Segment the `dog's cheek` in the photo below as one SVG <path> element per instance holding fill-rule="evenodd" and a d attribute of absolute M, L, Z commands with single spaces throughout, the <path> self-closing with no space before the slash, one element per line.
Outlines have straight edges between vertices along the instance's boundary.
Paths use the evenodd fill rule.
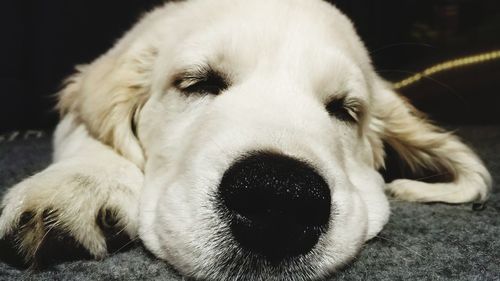
<path fill-rule="evenodd" d="M 363 187 L 360 195 L 366 205 L 368 218 L 368 223 L 367 240 L 371 239 L 380 232 L 389 219 L 390 211 L 389 203 L 387 197 L 384 192 L 384 187 L 385 183 L 381 175 L 377 172 L 373 170 L 368 170 L 364 172 L 364 176 L 359 176 L 359 182 L 355 184 Z"/>
<path fill-rule="evenodd" d="M 364 243 L 367 239 L 368 225 L 368 208 L 359 193 L 351 188 L 342 189 L 335 191 L 332 199 L 333 211 L 330 225 L 330 229 L 324 238 L 321 245 L 327 253 L 336 253 L 335 258 L 336 262 L 331 264 L 334 270 L 339 266 L 348 262 L 358 253 Z"/>

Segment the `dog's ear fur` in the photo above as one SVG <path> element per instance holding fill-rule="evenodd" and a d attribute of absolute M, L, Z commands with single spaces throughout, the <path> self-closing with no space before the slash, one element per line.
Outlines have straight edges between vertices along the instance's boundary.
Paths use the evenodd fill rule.
<path fill-rule="evenodd" d="M 431 124 L 420 113 L 393 90 L 390 84 L 376 76 L 373 88 L 373 117 L 370 123 L 370 131 L 376 133 L 382 141 L 392 147 L 414 173 L 424 170 L 431 171 L 439 175 L 448 175 L 452 182 L 438 183 L 428 183 L 406 179 L 396 180 L 387 185 L 388 191 L 401 199 L 413 201 L 459 203 L 473 201 L 485 201 L 491 186 L 491 177 L 484 165 L 473 151 L 452 134 Z M 384 152 L 375 148 L 375 159 L 382 159 Z"/>
<path fill-rule="evenodd" d="M 157 54 L 156 48 L 150 47 L 144 47 L 139 50 L 129 50 L 124 54 L 109 53 L 96 60 L 92 64 L 78 67 L 78 72 L 68 79 L 66 85 L 60 93 L 58 107 L 62 115 L 72 114 L 78 122 L 85 124 L 90 134 L 97 139 L 113 148 L 119 153 L 140 167 L 144 164 L 144 157 L 142 149 L 134 133 L 134 124 L 136 124 L 139 111 L 149 96 L 153 62 Z"/>

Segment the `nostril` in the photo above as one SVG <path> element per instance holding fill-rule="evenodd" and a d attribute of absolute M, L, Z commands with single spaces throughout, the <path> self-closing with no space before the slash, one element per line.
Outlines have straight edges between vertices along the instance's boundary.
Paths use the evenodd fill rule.
<path fill-rule="evenodd" d="M 223 175 L 219 188 L 219 197 L 226 211 L 229 211 L 233 236 L 242 247 L 274 261 L 307 253 L 313 248 L 322 232 L 326 231 L 330 217 L 331 199 L 330 190 L 326 182 L 311 166 L 304 162 L 287 156 L 271 153 L 255 153 L 234 163 Z"/>

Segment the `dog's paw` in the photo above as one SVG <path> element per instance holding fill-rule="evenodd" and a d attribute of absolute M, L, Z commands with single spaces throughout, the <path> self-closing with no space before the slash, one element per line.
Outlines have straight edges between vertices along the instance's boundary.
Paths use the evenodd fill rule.
<path fill-rule="evenodd" d="M 19 255 L 20 259 L 14 260 L 10 257 L 12 262 L 35 266 L 45 266 L 61 261 L 82 258 L 91 258 L 100 259 L 126 245 L 132 239 L 136 237 L 137 229 L 136 221 L 138 200 L 142 177 L 139 170 L 118 179 L 110 171 L 100 170 L 76 163 L 66 164 L 55 164 L 43 171 L 11 188 L 4 197 L 1 205 L 0 228 L 1 249 L 6 256 L 11 251 Z"/>
<path fill-rule="evenodd" d="M 422 183 L 417 181 L 404 179 L 398 179 L 386 185 L 386 192 L 392 197 L 400 200 L 409 201 L 413 201 L 417 202 L 421 201 L 425 201 L 424 196 L 425 196 L 424 192 L 425 191 L 421 189 L 423 184 L 424 187 L 428 183 Z"/>
<path fill-rule="evenodd" d="M 398 179 L 386 185 L 386 193 L 395 198 L 400 200 L 416 202 L 441 202 L 454 204 L 470 202 L 484 202 L 487 197 L 487 186 L 482 181 L 461 183 L 429 183 L 405 179 Z"/>

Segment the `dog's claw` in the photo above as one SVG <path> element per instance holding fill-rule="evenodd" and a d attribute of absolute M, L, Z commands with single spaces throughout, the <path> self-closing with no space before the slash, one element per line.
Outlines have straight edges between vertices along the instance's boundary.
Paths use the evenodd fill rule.
<path fill-rule="evenodd" d="M 486 203 L 487 202 L 481 202 L 479 203 L 473 203 L 472 208 L 473 211 L 481 211 L 485 210 L 487 206 Z"/>
<path fill-rule="evenodd" d="M 26 211 L 22 213 L 19 222 L 19 226 L 21 227 L 28 224 L 34 217 L 35 215 L 36 214 L 32 211 Z"/>
<path fill-rule="evenodd" d="M 104 230 L 108 230 L 112 229 L 117 225 L 119 221 L 117 211 L 113 209 L 107 208 L 101 208 L 98 213 L 97 218 L 97 224 Z"/>
<path fill-rule="evenodd" d="M 129 248 L 127 246 L 131 245 L 131 238 L 124 230 L 124 226 L 120 214 L 118 210 L 113 208 L 101 208 L 98 213 L 96 220 L 96 222 L 101 229 L 105 237 L 106 241 L 106 245 L 109 252 L 115 252 Z"/>

